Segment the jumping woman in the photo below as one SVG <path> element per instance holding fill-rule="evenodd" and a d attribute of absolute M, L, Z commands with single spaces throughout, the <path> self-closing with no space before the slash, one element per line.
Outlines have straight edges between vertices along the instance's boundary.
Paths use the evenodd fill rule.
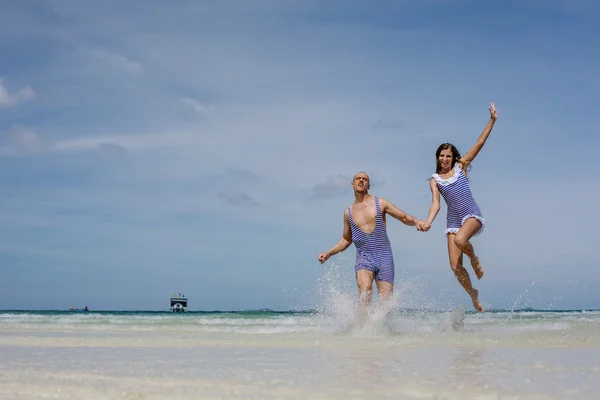
<path fill-rule="evenodd" d="M 440 209 L 440 192 L 447 205 L 447 227 L 445 231 L 448 242 L 448 250 L 450 265 L 458 281 L 471 297 L 474 308 L 481 312 L 485 311 L 478 298 L 478 290 L 473 288 L 469 274 L 463 265 L 463 253 L 466 254 L 478 279 L 481 279 L 484 274 L 484 270 L 478 258 L 470 241 L 472 237 L 480 234 L 484 230 L 485 222 L 479 207 L 473 197 L 467 177 L 467 172 L 471 163 L 484 145 L 493 127 L 498 116 L 493 101 L 489 106 L 490 118 L 485 128 L 472 148 L 462 158 L 456 147 L 449 143 L 444 143 L 439 146 L 436 152 L 436 172 L 430 180 L 430 187 L 432 194 L 432 203 L 423 229 L 428 230 Z"/>

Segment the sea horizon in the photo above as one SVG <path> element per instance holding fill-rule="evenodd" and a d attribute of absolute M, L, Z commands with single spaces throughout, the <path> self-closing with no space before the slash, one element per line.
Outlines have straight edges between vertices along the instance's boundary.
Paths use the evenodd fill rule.
<path fill-rule="evenodd" d="M 204 313 L 208 314 L 215 313 L 246 313 L 259 312 L 282 313 L 314 314 L 324 312 L 316 308 L 296 309 L 256 308 L 258 309 L 248 308 L 250 309 L 209 309 L 205 310 L 197 309 L 189 309 L 184 312 L 174 314 L 197 313 Z M 523 312 L 588 312 L 600 311 L 600 308 L 538 308 L 527 307 L 523 308 L 506 309 L 504 308 L 494 308 L 486 309 L 482 314 L 488 313 Z M 90 309 L 85 312 L 96 313 L 109 313 L 113 312 L 128 313 L 174 313 L 168 309 L 134 309 L 124 308 L 122 309 Z M 67 312 L 82 311 L 79 308 L 74 310 L 49 308 L 47 309 L 39 308 L 31 309 L 0 309 L 0 312 Z M 456 308 L 449 308 L 445 309 L 437 308 L 406 308 L 398 307 L 394 312 L 427 312 L 444 313 L 453 311 Z M 471 314 L 480 314 L 479 311 L 466 309 L 464 313 Z"/>

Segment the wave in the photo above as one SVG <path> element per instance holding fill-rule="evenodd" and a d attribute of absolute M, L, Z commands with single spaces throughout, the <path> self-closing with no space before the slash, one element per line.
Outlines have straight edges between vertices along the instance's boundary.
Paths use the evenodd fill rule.
<path fill-rule="evenodd" d="M 83 313 L 41 310 L 21 311 L 0 311 L 0 332 L 23 331 L 42 332 L 47 331 L 76 332 L 145 332 L 193 334 L 256 334 L 261 335 L 284 334 L 307 334 L 326 335 L 352 332 L 367 336 L 424 334 L 457 331 L 486 336 L 565 333 L 570 334 L 577 331 L 586 332 L 587 336 L 600 336 L 600 310 L 554 310 L 496 311 L 483 313 L 471 313 L 462 311 L 462 317 L 455 312 L 407 309 L 375 311 L 365 329 L 354 330 L 355 318 L 351 308 L 336 310 L 317 311 L 313 310 L 291 311 L 255 310 L 233 311 L 201 311 L 182 313 L 155 311 L 94 311 Z"/>

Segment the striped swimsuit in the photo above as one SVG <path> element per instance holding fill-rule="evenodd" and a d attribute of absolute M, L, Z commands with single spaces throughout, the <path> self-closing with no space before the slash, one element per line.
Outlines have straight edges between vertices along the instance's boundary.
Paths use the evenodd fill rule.
<path fill-rule="evenodd" d="M 432 175 L 436 182 L 437 186 L 447 205 L 447 228 L 444 233 L 446 236 L 449 233 L 457 233 L 464 223 L 469 218 L 475 218 L 481 222 L 481 227 L 475 236 L 483 232 L 485 225 L 485 221 L 479 208 L 472 195 L 469 183 L 459 164 L 455 163 L 453 176 L 447 179 L 441 178 L 437 173 Z"/>
<path fill-rule="evenodd" d="M 382 214 L 378 198 L 374 197 L 376 208 L 376 223 L 374 231 L 368 234 L 361 230 L 354 222 L 352 218 L 351 207 L 348 208 L 349 218 L 352 234 L 352 240 L 355 245 L 357 250 L 355 268 L 356 273 L 361 269 L 366 269 L 374 273 L 374 278 L 377 280 L 385 281 L 393 284 L 395 271 L 393 257 L 390 244 Z"/>

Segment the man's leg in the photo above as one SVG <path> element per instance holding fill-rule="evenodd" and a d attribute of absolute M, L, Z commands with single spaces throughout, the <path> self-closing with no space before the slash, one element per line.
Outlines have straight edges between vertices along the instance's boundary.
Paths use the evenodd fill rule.
<path fill-rule="evenodd" d="M 381 280 L 376 280 L 376 286 L 377 286 L 379 302 L 382 303 L 390 299 L 393 292 L 393 283 Z"/>
<path fill-rule="evenodd" d="M 389 324 L 391 320 L 391 312 L 395 304 L 390 303 L 393 291 L 393 283 L 381 280 L 376 280 L 376 282 L 378 293 L 380 312 L 384 312 L 383 320 L 384 320 Z"/>
<path fill-rule="evenodd" d="M 448 236 L 448 249 L 450 265 L 458 281 L 468 293 L 472 300 L 474 308 L 479 311 L 483 311 L 483 308 L 478 299 L 478 291 L 472 287 L 472 285 L 469 274 L 463 266 L 463 252 L 455 243 L 455 234 L 449 233 Z"/>
<path fill-rule="evenodd" d="M 362 322 L 366 316 L 371 302 L 373 290 L 372 288 L 373 276 L 373 272 L 366 269 L 359 269 L 356 273 L 356 278 L 358 289 L 358 313 L 359 321 Z"/>

